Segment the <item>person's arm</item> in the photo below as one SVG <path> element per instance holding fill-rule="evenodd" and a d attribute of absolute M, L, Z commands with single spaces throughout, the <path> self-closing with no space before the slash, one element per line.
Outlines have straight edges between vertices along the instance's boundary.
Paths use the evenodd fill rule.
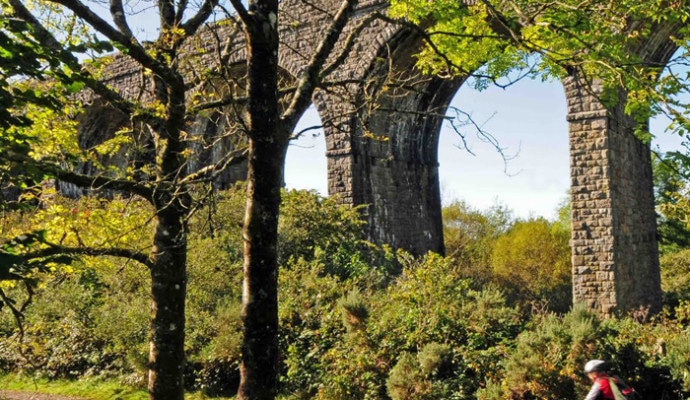
<path fill-rule="evenodd" d="M 585 399 L 586 400 L 597 400 L 601 392 L 600 387 L 598 379 L 592 386 L 591 390 L 590 390 Z"/>

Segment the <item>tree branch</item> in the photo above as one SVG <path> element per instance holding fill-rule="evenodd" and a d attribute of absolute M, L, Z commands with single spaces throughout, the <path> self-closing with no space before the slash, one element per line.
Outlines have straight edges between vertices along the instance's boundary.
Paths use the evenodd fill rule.
<path fill-rule="evenodd" d="M 119 44 L 125 48 L 127 55 L 131 57 L 144 67 L 152 71 L 166 80 L 170 81 L 174 81 L 175 77 L 171 70 L 148 54 L 144 48 L 134 36 L 127 36 L 115 29 L 107 22 L 78 0 L 49 0 L 55 3 L 63 5 L 85 21 L 97 31 L 112 41 Z"/>
<path fill-rule="evenodd" d="M 55 164 L 37 161 L 27 156 L 18 154 L 10 150 L 0 150 L 0 158 L 20 165 L 31 166 L 58 179 L 75 185 L 84 188 L 105 188 L 124 191 L 133 194 L 138 195 L 150 201 L 153 199 L 154 189 L 147 185 L 135 181 L 114 179 L 102 176 L 91 176 L 70 171 L 64 169 Z"/>
<path fill-rule="evenodd" d="M 130 259 L 138 262 L 150 268 L 154 266 L 153 261 L 146 255 L 138 251 L 120 248 L 104 248 L 100 249 L 87 247 L 69 247 L 50 243 L 46 243 L 49 247 L 24 254 L 23 257 L 27 260 L 37 259 L 51 256 L 73 254 L 77 255 L 100 256 L 112 256 Z"/>
<path fill-rule="evenodd" d="M 241 0 L 230 0 L 230 2 L 235 9 L 241 20 L 245 26 L 245 27 L 249 26 L 253 24 L 253 19 L 243 4 Z"/>
<path fill-rule="evenodd" d="M 224 161 L 210 165 L 186 176 L 181 182 L 181 184 L 188 184 L 208 180 L 212 180 L 229 167 L 233 165 L 236 165 L 246 160 L 248 153 L 248 148 L 243 148 L 234 151 L 224 157 Z"/>
<path fill-rule="evenodd" d="M 123 6 L 122 0 L 110 0 L 110 12 L 114 22 L 117 27 L 124 36 L 133 37 L 134 36 L 128 24 L 125 14 Z"/>
<path fill-rule="evenodd" d="M 124 113 L 129 115 L 133 112 L 135 108 L 132 104 L 102 82 L 92 76 L 90 72 L 86 70 L 77 58 L 70 52 L 65 50 L 59 42 L 34 16 L 19 0 L 8 0 L 12 8 L 15 15 L 28 23 L 33 27 L 37 39 L 51 50 L 58 54 L 61 60 L 73 71 L 77 71 L 85 84 L 97 94 Z"/>
<path fill-rule="evenodd" d="M 214 8 L 218 5 L 219 0 L 205 0 L 197 13 L 181 26 L 185 32 L 187 36 L 194 35 L 202 24 L 207 21 L 207 20 L 212 13 Z M 178 13 L 182 12 L 181 8 Z"/>
<path fill-rule="evenodd" d="M 327 30 L 326 35 L 319 45 L 302 75 L 297 86 L 297 90 L 293 98 L 291 103 L 281 117 L 281 120 L 286 121 L 290 124 L 294 122 L 308 106 L 311 101 L 311 96 L 320 82 L 321 78 L 320 72 L 337 42 L 340 35 L 348 22 L 354 8 L 358 4 L 358 0 L 343 0 L 340 8 L 331 24 Z"/>

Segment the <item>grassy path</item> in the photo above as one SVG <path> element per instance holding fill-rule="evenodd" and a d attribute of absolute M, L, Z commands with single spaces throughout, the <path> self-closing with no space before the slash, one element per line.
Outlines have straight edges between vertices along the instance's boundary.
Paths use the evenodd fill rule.
<path fill-rule="evenodd" d="M 46 394 L 33 392 L 28 392 L 8 390 L 0 390 L 0 400 L 88 400 L 80 397 L 67 396 L 50 394 Z"/>

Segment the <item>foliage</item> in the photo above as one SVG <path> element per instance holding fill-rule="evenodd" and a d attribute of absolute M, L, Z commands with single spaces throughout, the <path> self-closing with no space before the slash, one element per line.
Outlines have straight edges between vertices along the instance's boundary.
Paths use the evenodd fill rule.
<path fill-rule="evenodd" d="M 688 307 L 685 301 L 669 316 L 644 325 L 629 319 L 601 320 L 580 305 L 565 315 L 525 313 L 509 305 L 500 291 L 471 282 L 457 258 L 433 254 L 417 259 L 400 252 L 379 259 L 360 254 L 360 250 L 338 249 L 343 259 L 359 259 L 355 273 L 341 273 L 333 259 L 312 247 L 315 242 L 299 241 L 280 271 L 280 299 L 281 394 L 290 399 L 473 399 L 582 398 L 589 384 L 580 369 L 587 359 L 597 357 L 608 359 L 614 371 L 644 394 L 666 393 L 667 398 L 677 398 L 688 393 Z M 58 268 L 38 286 L 33 304 L 26 314 L 23 347 L 18 347 L 16 326 L 6 312 L 0 320 L 0 366 L 4 371 L 22 369 L 27 375 L 116 381 L 123 392 L 145 386 L 149 275 L 144 267 L 115 258 L 82 257 L 69 268 Z M 238 386 L 241 338 L 240 306 L 242 271 L 240 224 L 244 202 L 242 186 L 219 193 L 189 221 L 190 252 L 186 352 L 189 360 L 185 380 L 197 398 L 234 394 Z M 315 193 L 285 191 L 283 207 L 293 207 L 301 212 L 284 213 L 283 237 L 289 237 L 293 226 L 300 235 L 304 226 L 312 226 L 322 243 L 337 243 L 348 224 L 359 224 L 347 216 L 337 225 L 332 220 L 350 212 L 321 201 Z M 147 229 L 132 230 L 127 227 L 140 225 L 126 216 L 144 203 L 120 200 L 103 202 L 88 198 L 76 200 L 50 199 L 55 218 L 61 218 L 66 241 L 79 239 L 70 227 L 87 217 L 119 220 L 131 242 L 149 234 Z M 35 224 L 52 222 L 45 210 L 8 213 L 0 225 L 6 238 Z M 92 235 L 118 240 L 114 223 L 111 230 L 93 231 Z M 398 273 L 386 273 L 391 256 L 401 269 Z M 553 228 L 556 223 L 535 222 L 537 226 Z M 681 280 L 676 281 L 679 291 L 685 290 Z"/>
<path fill-rule="evenodd" d="M 681 152 L 670 152 L 662 155 L 654 155 L 653 162 L 655 201 L 658 215 L 657 221 L 659 236 L 659 247 L 662 255 L 673 253 L 690 246 L 690 228 L 687 208 L 689 204 L 687 197 L 687 188 L 688 180 L 684 172 L 689 164 L 687 156 Z"/>
<path fill-rule="evenodd" d="M 535 301 L 539 299 L 547 299 L 549 309 L 562 312 L 567 311 L 572 303 L 570 247 L 569 248 L 570 230 L 563 228 L 562 224 L 552 223 L 542 218 L 523 221 L 516 221 L 508 232 L 496 239 L 492 249 L 492 262 L 494 277 L 501 286 L 505 288 L 511 296 L 522 303 Z"/>
<path fill-rule="evenodd" d="M 690 336 L 686 330 L 677 335 L 673 335 L 667 344 L 665 357 L 661 361 L 662 365 L 667 366 L 672 376 L 676 381 L 679 387 L 674 390 L 677 392 L 690 393 L 690 379 L 687 378 L 690 376 Z M 661 345 L 665 343 L 661 341 L 656 344 Z M 688 306 L 686 302 L 685 306 Z M 663 390 L 668 391 L 668 389 Z"/>
<path fill-rule="evenodd" d="M 517 311 L 506 306 L 501 295 L 492 290 L 474 291 L 451 259 L 429 254 L 421 260 L 403 260 L 403 273 L 386 288 L 364 295 L 368 318 L 358 328 L 343 331 L 341 340 L 335 342 L 322 358 L 327 362 L 317 398 L 324 399 L 369 398 L 383 398 L 388 393 L 391 397 L 404 398 L 436 398 L 459 399 L 470 398 L 483 381 L 497 372 L 498 362 L 502 356 L 505 343 L 517 334 L 521 322 Z"/>
<path fill-rule="evenodd" d="M 0 129 L 5 130 L 14 126 L 24 126 L 32 123 L 32 118 L 23 111 L 24 107 L 31 105 L 39 105 L 48 109 L 58 110 L 61 104 L 60 98 L 66 94 L 74 93 L 84 86 L 77 80 L 73 79 L 68 69 L 64 65 L 64 60 L 57 54 L 41 44 L 41 40 L 29 23 L 20 19 L 10 17 L 6 2 L 2 2 L 0 12 L 0 70 Z M 109 46 L 102 42 L 97 42 L 101 46 L 93 46 L 101 50 L 108 50 Z M 47 76 L 53 80 L 52 84 L 41 83 Z M 26 81 L 33 78 L 33 82 Z"/>
<path fill-rule="evenodd" d="M 278 228 L 279 238 L 279 258 L 281 265 L 285 265 L 289 259 L 317 260 L 324 265 L 325 273 L 337 275 L 346 278 L 351 276 L 365 274 L 370 267 L 366 263 L 375 258 L 386 259 L 385 249 L 379 249 L 363 240 L 362 236 L 364 221 L 359 209 L 344 207 L 332 198 L 324 198 L 311 192 L 294 190 L 284 193 L 281 208 L 282 218 Z M 383 273 L 394 272 L 395 266 L 383 264 Z"/>
<path fill-rule="evenodd" d="M 36 371 L 53 378 L 90 375 L 109 376 L 114 373 L 125 375 L 129 385 L 143 385 L 148 347 L 148 289 L 150 278 L 147 270 L 138 264 L 115 258 L 80 257 L 80 261 L 67 268 L 61 267 L 44 276 L 24 321 L 25 330 L 21 348 L 17 348 L 18 331 L 6 312 L 1 327 L 5 338 L 0 346 L 0 364 L 4 369 Z M 242 264 L 240 227 L 245 203 L 243 184 L 216 195 L 206 208 L 200 209 L 190 220 L 186 350 L 189 361 L 186 380 L 188 387 L 209 394 L 233 394 L 237 388 L 241 336 L 240 311 Z M 151 228 L 146 216 L 149 211 L 147 203 L 130 199 L 107 201 L 88 197 L 72 200 L 55 195 L 47 198 L 43 208 L 30 213 L 8 212 L 0 225 L 5 238 L 32 227 L 48 229 L 51 233 L 47 239 L 65 244 L 88 243 L 93 247 L 144 244 Z M 355 232 L 360 223 L 357 212 L 324 200 L 314 193 L 301 191 L 284 192 L 284 206 L 301 212 L 287 212 L 281 230 L 286 237 L 292 237 L 292 229 L 306 237 L 302 228 L 312 223 L 321 243 L 337 243 L 339 239 L 356 241 Z M 302 242 L 291 242 L 298 246 L 291 249 L 313 260 L 313 265 L 322 265 L 315 277 L 320 283 L 330 279 L 337 294 L 329 298 L 334 302 L 344 293 L 334 277 L 327 277 L 320 260 L 332 260 L 331 256 Z M 281 308 L 293 325 L 289 338 L 312 324 L 309 318 L 299 324 L 289 310 L 302 307 L 316 295 L 309 291 L 298 291 L 284 299 Z M 281 277 L 283 282 L 303 282 L 307 275 L 303 269 L 313 267 L 303 259 L 290 256 Z M 362 258 L 356 274 L 344 273 L 372 282 L 380 282 L 381 274 L 363 265 L 367 256 L 352 253 L 345 258 Z M 340 270 L 347 272 L 347 265 L 340 265 Z"/>
<path fill-rule="evenodd" d="M 630 384 L 645 398 L 682 398 L 683 394 L 680 384 L 687 379 L 679 374 L 683 366 L 672 373 L 667 364 L 680 366 L 685 355 L 683 345 L 671 349 L 666 346 L 668 338 L 686 343 L 687 333 L 676 329 L 670 321 L 658 321 L 653 324 L 642 324 L 631 318 L 601 320 L 580 304 L 575 306 L 568 314 L 559 317 L 553 314 L 537 315 L 517 339 L 515 347 L 503 364 L 504 376 L 478 392 L 478 399 L 522 399 L 545 398 L 575 399 L 584 397 L 591 384 L 581 370 L 587 360 L 597 358 L 607 360 L 612 374 L 617 375 Z"/>
<path fill-rule="evenodd" d="M 503 206 L 495 206 L 485 211 L 474 210 L 465 202 L 456 201 L 443 208 L 444 239 L 447 256 L 454 258 L 457 263 L 465 269 L 467 276 L 477 283 L 488 283 L 491 279 L 491 253 L 494 241 L 507 231 L 512 221 L 510 211 Z"/>
<path fill-rule="evenodd" d="M 662 289 L 665 295 L 666 301 L 669 305 L 677 305 L 679 301 L 683 301 L 690 300 L 690 249 L 686 249 L 673 253 L 663 255 L 660 259 L 660 263 L 662 278 Z"/>
<path fill-rule="evenodd" d="M 491 1 L 487 0 L 469 3 L 449 1 L 393 0 L 390 15 L 418 25 L 424 32 L 426 45 L 418 56 L 418 66 L 427 72 L 476 77 L 476 86 L 481 89 L 493 83 L 514 80 L 516 76 L 532 75 L 546 79 L 576 76 L 588 82 L 598 80 L 604 83 L 603 101 L 612 106 L 620 101 L 618 89 L 622 87 L 628 92 L 624 106 L 627 112 L 646 125 L 649 116 L 662 112 L 669 113 L 674 121 L 673 127 L 681 133 L 687 132 L 686 108 L 684 103 L 678 100 L 678 94 L 686 91 L 687 83 L 685 74 L 671 72 L 662 76 L 665 60 L 644 59 L 650 56 L 635 51 L 643 43 L 657 40 L 654 35 L 668 27 L 677 28 L 669 32 L 669 38 L 676 46 L 683 47 L 688 39 L 687 22 L 690 12 L 683 2 L 647 1 L 642 0 L 608 1 L 569 1 L 536 3 L 530 0 Z M 686 59 L 684 52 L 678 60 L 668 62 L 669 67 Z M 538 59 L 530 55 L 535 53 L 539 54 Z"/>

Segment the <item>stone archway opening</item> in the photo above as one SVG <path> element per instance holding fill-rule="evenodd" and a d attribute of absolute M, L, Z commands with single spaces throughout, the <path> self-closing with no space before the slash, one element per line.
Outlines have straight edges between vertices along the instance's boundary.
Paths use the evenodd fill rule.
<path fill-rule="evenodd" d="M 494 86 L 478 92 L 470 83 L 462 86 L 455 95 L 445 116 L 454 120 L 445 121 L 441 130 L 438 153 L 442 200 L 445 205 L 457 200 L 463 201 L 473 208 L 481 210 L 500 204 L 513 211 L 515 218 L 542 217 L 550 219 L 556 215 L 557 209 L 567 196 L 570 182 L 567 111 L 567 106 L 562 84 L 557 81 L 542 82 L 538 80 L 523 79 L 504 89 Z"/>
<path fill-rule="evenodd" d="M 286 156 L 284 180 L 285 187 L 289 189 L 298 189 L 313 190 L 324 196 L 328 196 L 328 170 L 326 152 L 326 144 L 324 135 L 323 124 L 316 107 L 312 105 L 301 117 L 293 132 L 298 138 L 291 141 Z"/>

